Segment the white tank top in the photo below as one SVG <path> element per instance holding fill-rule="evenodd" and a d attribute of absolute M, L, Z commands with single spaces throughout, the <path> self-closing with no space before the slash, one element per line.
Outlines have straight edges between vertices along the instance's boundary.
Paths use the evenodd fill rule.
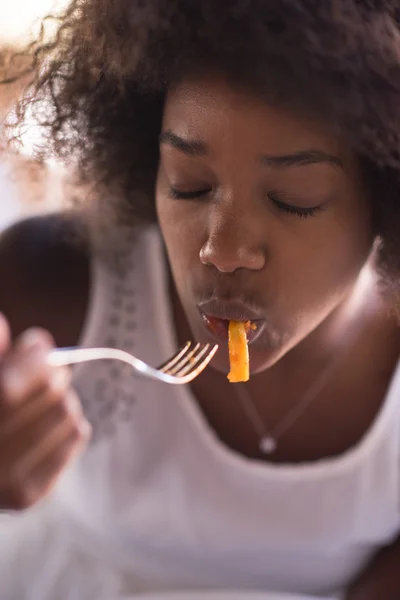
<path fill-rule="evenodd" d="M 304 464 L 278 465 L 245 458 L 223 445 L 204 418 L 188 388 L 161 384 L 139 378 L 114 363 L 95 363 L 77 366 L 73 381 L 96 433 L 93 442 L 83 455 L 70 467 L 49 500 L 22 515 L 0 517 L 0 567 L 1 597 L 5 600 L 110 600 L 121 595 L 178 590 L 268 590 L 329 596 L 340 592 L 364 568 L 378 547 L 391 541 L 400 533 L 400 367 L 395 373 L 386 398 L 372 426 L 358 444 L 341 456 Z M 153 228 L 139 234 L 131 234 L 109 258 L 93 260 L 91 297 L 81 344 L 86 346 L 109 345 L 127 350 L 156 366 L 176 350 L 163 246 L 158 231 Z"/>

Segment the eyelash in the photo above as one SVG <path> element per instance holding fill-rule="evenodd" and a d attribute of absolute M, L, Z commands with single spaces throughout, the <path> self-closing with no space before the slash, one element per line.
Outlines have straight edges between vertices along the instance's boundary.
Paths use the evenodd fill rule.
<path fill-rule="evenodd" d="M 323 209 L 322 205 L 311 207 L 300 207 L 285 203 L 277 199 L 274 194 L 269 194 L 268 197 L 277 208 L 283 212 L 299 217 L 304 219 L 314 217 L 319 211 Z"/>
<path fill-rule="evenodd" d="M 185 192 L 181 191 L 171 187 L 170 190 L 170 194 L 173 199 L 184 200 L 194 200 L 203 196 L 207 195 L 211 190 L 211 188 L 202 190 L 197 190 Z"/>
<path fill-rule="evenodd" d="M 275 206 L 281 211 L 304 219 L 314 217 L 318 211 L 323 209 L 322 205 L 307 208 L 305 207 L 300 207 L 285 203 L 277 199 L 273 193 L 269 193 L 268 197 Z M 184 192 L 171 187 L 170 190 L 170 194 L 173 199 L 182 200 L 195 200 L 208 194 L 212 189 L 197 190 Z"/>

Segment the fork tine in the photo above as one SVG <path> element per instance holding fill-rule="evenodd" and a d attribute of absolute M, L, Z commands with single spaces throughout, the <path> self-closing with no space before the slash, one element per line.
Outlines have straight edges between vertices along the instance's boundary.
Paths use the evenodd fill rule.
<path fill-rule="evenodd" d="M 190 361 L 193 356 L 197 351 L 200 348 L 201 344 L 197 343 L 194 348 L 182 356 L 181 360 L 177 363 L 176 363 L 169 369 L 165 371 L 163 371 L 171 375 L 175 375 L 180 369 Z"/>
<path fill-rule="evenodd" d="M 188 383 L 195 379 L 205 368 L 210 362 L 218 349 L 218 345 L 213 346 L 208 352 L 203 358 L 201 362 L 191 371 L 185 375 L 174 376 L 177 383 Z"/>
<path fill-rule="evenodd" d="M 164 363 L 157 367 L 157 370 L 164 372 L 165 372 L 173 366 L 176 362 L 180 360 L 182 356 L 186 353 L 191 346 L 191 342 L 187 341 L 184 345 L 180 347 L 178 351 Z"/>
<path fill-rule="evenodd" d="M 208 352 L 209 352 L 210 344 L 207 344 L 199 348 L 199 352 L 191 357 L 189 359 L 186 365 L 182 365 L 182 368 L 178 371 L 174 373 L 176 377 L 181 377 L 197 369 L 203 363 L 199 363 Z"/>

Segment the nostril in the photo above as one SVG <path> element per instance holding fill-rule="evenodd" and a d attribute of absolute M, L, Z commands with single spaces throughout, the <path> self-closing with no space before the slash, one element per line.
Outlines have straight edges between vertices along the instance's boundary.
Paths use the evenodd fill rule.
<path fill-rule="evenodd" d="M 214 266 L 218 271 L 226 273 L 233 272 L 239 267 L 237 260 L 235 259 L 235 255 L 231 250 L 220 244 L 217 245 L 210 240 L 208 240 L 205 245 L 201 248 L 199 256 L 202 263 L 208 266 Z"/>
<path fill-rule="evenodd" d="M 200 260 L 204 265 L 213 266 L 219 271 L 225 273 L 232 273 L 238 269 L 261 270 L 265 263 L 265 259 L 263 251 L 252 246 L 243 244 L 239 245 L 231 242 L 224 244 L 217 244 L 211 240 L 208 240 L 201 249 L 199 255 Z"/>

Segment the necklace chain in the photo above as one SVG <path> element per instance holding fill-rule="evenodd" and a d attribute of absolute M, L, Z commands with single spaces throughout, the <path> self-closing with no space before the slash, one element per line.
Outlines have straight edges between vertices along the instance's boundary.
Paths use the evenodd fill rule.
<path fill-rule="evenodd" d="M 301 417 L 313 401 L 320 393 L 328 383 L 329 379 L 336 368 L 341 356 L 338 359 L 330 361 L 325 367 L 317 379 L 312 382 L 300 399 L 298 403 L 272 428 L 268 428 L 260 414 L 254 401 L 244 383 L 239 383 L 233 384 L 234 392 L 240 403 L 255 432 L 259 438 L 259 450 L 265 454 L 271 454 L 276 451 L 278 441 Z"/>
<path fill-rule="evenodd" d="M 265 454 L 270 454 L 276 451 L 278 441 L 300 418 L 325 387 L 339 364 L 343 360 L 344 356 L 361 333 L 360 327 L 356 325 L 349 338 L 341 347 L 341 351 L 336 352 L 334 358 L 327 363 L 319 375 L 306 390 L 299 400 L 289 411 L 273 428 L 268 428 L 261 415 L 245 384 L 241 383 L 232 384 L 234 392 L 259 439 L 259 450 Z M 357 288 L 357 294 L 353 295 L 353 300 L 348 307 L 353 313 L 360 308 L 360 304 L 374 277 L 370 269 L 364 271 Z"/>

